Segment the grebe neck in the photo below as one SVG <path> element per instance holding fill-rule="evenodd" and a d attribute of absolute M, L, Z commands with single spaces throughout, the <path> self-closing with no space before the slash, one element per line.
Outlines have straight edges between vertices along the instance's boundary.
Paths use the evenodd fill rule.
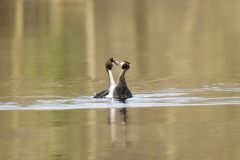
<path fill-rule="evenodd" d="M 119 77 L 117 84 L 121 84 L 126 85 L 125 76 L 125 72 L 128 70 L 123 69 L 120 74 Z"/>
<path fill-rule="evenodd" d="M 107 71 L 109 75 L 109 85 L 111 86 L 112 85 L 116 85 L 116 84 L 113 77 L 112 71 L 108 69 Z"/>

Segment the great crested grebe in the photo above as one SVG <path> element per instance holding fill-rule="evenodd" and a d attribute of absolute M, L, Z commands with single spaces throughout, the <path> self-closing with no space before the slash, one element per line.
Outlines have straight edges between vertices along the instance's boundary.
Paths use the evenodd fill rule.
<path fill-rule="evenodd" d="M 118 66 L 119 64 L 114 61 L 113 58 L 110 58 L 106 63 L 106 65 L 105 65 L 109 78 L 109 84 L 108 89 L 95 94 L 93 98 L 100 98 L 109 97 L 109 98 L 113 97 L 113 90 L 116 86 L 116 84 L 113 77 L 111 69 L 112 69 L 113 65 L 114 65 Z"/>
<path fill-rule="evenodd" d="M 116 62 L 117 64 L 120 63 L 120 64 L 122 68 L 122 70 L 119 76 L 118 83 L 117 81 L 117 86 L 114 88 L 113 93 L 113 98 L 118 98 L 122 99 L 126 98 L 130 98 L 132 97 L 132 93 L 131 92 L 128 88 L 125 80 L 125 75 L 126 71 L 130 68 L 130 63 L 126 61 L 121 61 L 123 62 Z"/>

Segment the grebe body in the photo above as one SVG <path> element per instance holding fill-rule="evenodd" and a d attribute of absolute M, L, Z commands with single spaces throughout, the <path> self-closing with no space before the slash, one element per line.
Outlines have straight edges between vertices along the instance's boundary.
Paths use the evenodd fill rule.
<path fill-rule="evenodd" d="M 131 92 L 127 86 L 125 79 L 125 75 L 126 71 L 130 68 L 129 62 L 125 61 L 121 62 L 120 63 L 120 64 L 122 68 L 122 70 L 119 76 L 119 78 L 116 86 L 113 91 L 113 98 L 117 98 L 121 99 L 130 98 L 132 97 L 132 93 Z"/>
<path fill-rule="evenodd" d="M 104 90 L 98 93 L 95 93 L 94 97 L 92 98 L 102 98 L 106 97 L 110 98 L 113 97 L 113 91 L 116 86 L 117 86 L 114 80 L 111 69 L 112 69 L 113 65 L 119 65 L 112 59 L 114 58 L 110 58 L 106 63 L 105 67 L 109 77 L 109 85 L 107 90 Z"/>

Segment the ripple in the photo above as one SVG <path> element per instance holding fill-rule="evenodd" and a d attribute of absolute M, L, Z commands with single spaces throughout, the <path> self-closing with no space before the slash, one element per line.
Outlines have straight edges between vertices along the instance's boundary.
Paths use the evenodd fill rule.
<path fill-rule="evenodd" d="M 84 109 L 107 108 L 117 107 L 116 108 L 128 107 L 132 108 L 137 107 L 159 107 L 182 106 L 193 106 L 226 105 L 240 105 L 240 95 L 239 97 L 240 88 L 226 88 L 220 87 L 224 85 L 219 83 L 217 87 L 215 84 L 212 86 L 203 86 L 203 88 L 189 89 L 178 89 L 172 88 L 165 90 L 160 90 L 159 92 L 155 93 L 140 94 L 134 93 L 134 97 L 127 100 L 123 102 L 115 99 L 95 99 L 90 96 L 71 97 L 53 96 L 33 96 L 13 97 L 19 99 L 19 102 L 11 102 L 0 103 L 0 110 L 55 110 L 78 109 Z M 28 101 L 32 103 L 28 105 L 24 105 L 20 103 L 22 101 Z M 7 99 L 10 97 L 5 97 Z M 0 98 L 4 99 L 4 97 Z"/>

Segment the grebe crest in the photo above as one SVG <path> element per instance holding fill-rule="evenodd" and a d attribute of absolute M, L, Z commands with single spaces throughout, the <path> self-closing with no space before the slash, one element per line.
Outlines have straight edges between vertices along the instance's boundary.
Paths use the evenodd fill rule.
<path fill-rule="evenodd" d="M 121 61 L 123 62 L 120 62 L 120 64 L 122 67 L 122 69 L 126 69 L 127 71 L 130 67 L 130 62 L 125 61 Z"/>

